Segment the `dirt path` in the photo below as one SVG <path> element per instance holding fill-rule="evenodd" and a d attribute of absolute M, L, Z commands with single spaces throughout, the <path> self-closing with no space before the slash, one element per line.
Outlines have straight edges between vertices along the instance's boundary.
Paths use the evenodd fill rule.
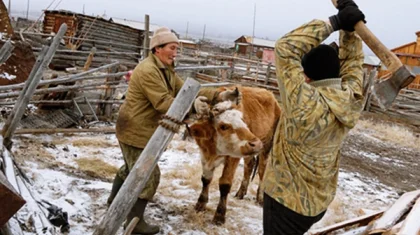
<path fill-rule="evenodd" d="M 380 182 L 396 189 L 398 193 L 415 190 L 420 188 L 420 169 L 419 165 L 420 155 L 420 150 L 415 148 L 403 147 L 388 141 L 386 143 L 370 134 L 373 131 L 368 129 L 352 131 L 343 144 L 341 163 L 342 168 L 350 172 L 357 172 L 366 177 L 376 179 Z"/>

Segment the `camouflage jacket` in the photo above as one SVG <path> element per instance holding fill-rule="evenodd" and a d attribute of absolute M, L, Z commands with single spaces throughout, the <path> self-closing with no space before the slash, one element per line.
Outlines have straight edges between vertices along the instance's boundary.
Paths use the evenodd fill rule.
<path fill-rule="evenodd" d="M 303 55 L 326 39 L 333 31 L 331 26 L 324 21 L 314 20 L 289 33 L 277 41 L 275 50 L 277 75 L 281 97 L 280 102 L 282 113 L 274 139 L 273 148 L 268 161 L 264 179 L 264 192 L 293 211 L 306 216 L 315 216 L 326 210 L 335 195 L 337 184 L 339 165 L 340 147 L 346 135 L 355 125 L 360 116 L 363 105 L 363 96 L 362 92 L 363 76 L 362 64 L 364 59 L 361 40 L 356 34 L 342 31 L 340 33 L 340 48 L 339 55 L 341 63 L 340 79 L 331 79 L 330 84 L 339 81 L 338 86 L 322 85 L 316 87 L 306 83 L 301 62 Z"/>
<path fill-rule="evenodd" d="M 116 126 L 116 133 L 118 140 L 125 144 L 140 148 L 144 148 L 150 138 L 158 127 L 158 122 L 163 114 L 167 112 L 177 94 L 183 85 L 183 80 L 175 73 L 174 68 L 165 66 L 154 54 L 150 54 L 148 57 L 136 66 L 131 77 L 126 95 L 126 99 L 120 108 Z M 199 95 L 205 96 L 211 100 L 219 93 L 214 89 L 201 89 Z"/>

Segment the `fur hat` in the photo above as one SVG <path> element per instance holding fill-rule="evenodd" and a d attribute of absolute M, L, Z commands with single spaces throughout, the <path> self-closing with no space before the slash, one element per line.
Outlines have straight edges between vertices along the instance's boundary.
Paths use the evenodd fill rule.
<path fill-rule="evenodd" d="M 304 55 L 302 59 L 302 64 L 304 71 L 307 77 L 308 77 L 312 80 L 318 80 L 332 78 L 338 78 L 340 74 L 340 63 L 337 51 L 332 47 L 328 45 L 322 44 L 317 47 L 313 48 L 311 51 Z"/>
<path fill-rule="evenodd" d="M 152 49 L 158 46 L 173 42 L 178 43 L 178 39 L 176 35 L 173 33 L 172 33 L 170 29 L 165 27 L 161 27 L 155 31 L 153 37 L 151 38 L 150 45 L 150 49 Z"/>

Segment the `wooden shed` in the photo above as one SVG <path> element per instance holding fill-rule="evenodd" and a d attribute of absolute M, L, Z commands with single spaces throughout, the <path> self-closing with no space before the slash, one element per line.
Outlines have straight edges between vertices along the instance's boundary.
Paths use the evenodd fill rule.
<path fill-rule="evenodd" d="M 264 39 L 248 36 L 243 35 L 234 41 L 235 43 L 235 50 L 238 54 L 247 55 L 251 53 L 251 52 L 259 58 L 261 59 L 263 56 L 263 51 L 266 50 L 274 50 L 275 45 L 275 41 Z"/>
<path fill-rule="evenodd" d="M 420 31 L 416 33 L 417 38 L 415 42 L 412 42 L 393 49 L 391 51 L 395 53 L 399 58 L 402 62 L 402 63 L 410 68 L 412 72 L 416 74 L 416 78 L 413 82 L 409 87 L 409 88 L 416 89 L 420 89 Z M 380 75 L 384 75 L 390 72 L 386 70 L 382 72 L 381 71 Z"/>
<path fill-rule="evenodd" d="M 62 23 L 66 23 L 68 27 L 65 37 L 66 48 L 76 51 L 90 51 L 94 46 L 97 50 L 92 65 L 100 66 L 101 64 L 108 63 L 113 59 L 119 60 L 123 63 L 136 64 L 141 56 L 141 52 L 143 44 L 143 31 L 122 24 L 116 23 L 98 16 L 96 17 L 81 14 L 62 10 L 58 11 L 53 10 L 49 11 L 45 11 L 43 30 L 43 34 L 52 34 L 57 32 Z M 86 55 L 82 56 L 65 56 L 58 53 L 54 58 L 54 62 L 68 62 L 68 60 L 74 60 L 77 66 L 83 66 L 84 60 L 86 60 Z"/>

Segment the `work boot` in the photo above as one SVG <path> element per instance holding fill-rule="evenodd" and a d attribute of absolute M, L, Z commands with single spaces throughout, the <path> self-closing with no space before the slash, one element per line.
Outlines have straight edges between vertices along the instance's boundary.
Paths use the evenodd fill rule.
<path fill-rule="evenodd" d="M 124 180 L 117 174 L 114 179 L 111 192 L 109 197 L 107 201 L 108 206 L 110 206 L 111 205 L 119 190 L 123 184 L 124 182 Z"/>
<path fill-rule="evenodd" d="M 127 217 L 127 221 L 126 224 L 128 225 L 133 218 L 138 217 L 139 221 L 133 230 L 131 234 L 134 235 L 141 235 L 139 234 L 146 235 L 150 235 L 159 233 L 160 229 L 158 226 L 150 225 L 145 222 L 144 217 L 144 212 L 148 201 L 144 199 L 138 199 L 133 207 L 129 213 Z"/>

